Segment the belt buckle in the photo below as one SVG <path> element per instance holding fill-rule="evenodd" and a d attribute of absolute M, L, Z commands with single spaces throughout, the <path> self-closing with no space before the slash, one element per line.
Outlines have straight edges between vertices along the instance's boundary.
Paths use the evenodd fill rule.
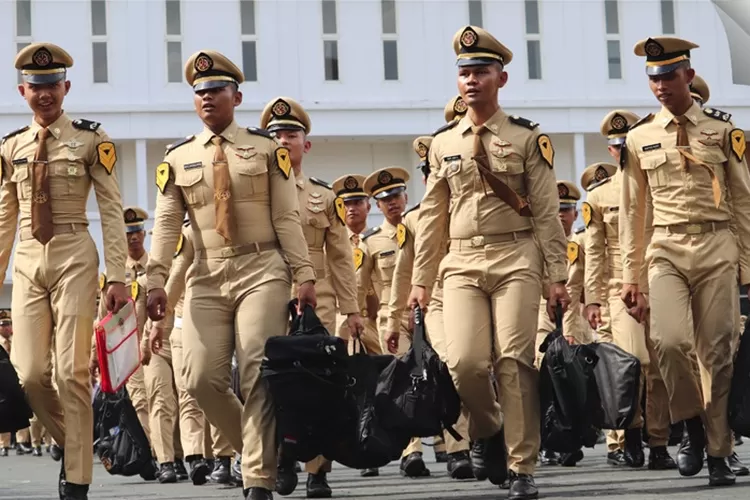
<path fill-rule="evenodd" d="M 221 248 L 221 256 L 225 258 L 234 256 L 235 254 L 235 249 L 232 247 Z"/>
<path fill-rule="evenodd" d="M 481 236 L 476 236 L 471 238 L 471 246 L 474 247 L 480 247 L 485 245 L 485 240 L 484 236 L 479 235 Z"/>
<path fill-rule="evenodd" d="M 697 235 L 702 233 L 702 225 L 700 224 L 688 224 L 686 227 L 686 234 L 691 235 Z"/>

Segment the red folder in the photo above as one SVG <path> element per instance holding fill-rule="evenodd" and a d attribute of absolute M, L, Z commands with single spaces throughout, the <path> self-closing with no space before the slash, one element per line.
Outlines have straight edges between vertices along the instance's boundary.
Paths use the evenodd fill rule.
<path fill-rule="evenodd" d="M 137 320 L 134 301 L 130 299 L 116 314 L 111 312 L 100 321 L 95 329 L 96 345 L 101 377 L 101 390 L 108 393 L 116 393 L 139 367 L 141 360 L 137 330 Z"/>

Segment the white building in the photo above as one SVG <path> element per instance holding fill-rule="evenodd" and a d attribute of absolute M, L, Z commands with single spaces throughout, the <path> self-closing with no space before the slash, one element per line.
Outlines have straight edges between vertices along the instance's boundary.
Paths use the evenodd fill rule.
<path fill-rule="evenodd" d="M 17 50 L 29 42 L 48 41 L 62 45 L 76 60 L 68 75 L 73 84 L 65 104 L 69 115 L 99 121 L 118 146 L 117 170 L 125 204 L 138 204 L 153 213 L 155 202 L 154 167 L 160 162 L 166 144 L 202 129 L 193 109 L 191 89 L 184 83 L 183 62 L 194 52 L 207 47 L 221 51 L 243 68 L 248 82 L 243 84 L 244 101 L 237 116 L 241 125 L 258 125 L 260 110 L 273 96 L 286 95 L 298 99 L 311 115 L 313 148 L 306 160 L 306 172 L 329 181 L 348 172 L 368 173 L 383 166 L 400 165 L 414 172 L 409 192 L 412 204 L 424 193 L 411 144 L 414 137 L 431 133 L 443 124 L 443 105 L 456 94 L 454 54 L 450 42 L 456 30 L 469 23 L 485 27 L 516 53 L 507 68 L 511 79 L 499 96 L 505 110 L 537 121 L 554 142 L 557 176 L 577 182 L 587 163 L 610 159 L 598 130 L 602 117 L 613 108 L 627 108 L 643 116 L 658 106 L 648 87 L 643 59 L 633 55 L 632 48 L 639 39 L 669 33 L 697 42 L 702 48 L 693 51 L 693 66 L 711 85 L 710 105 L 732 113 L 736 123 L 750 128 L 750 87 L 732 85 L 728 44 L 723 25 L 709 0 L 8 0 L 0 2 L 0 29 L 7 41 L 0 45 L 0 58 L 9 70 Z M 31 118 L 27 106 L 16 90 L 17 72 L 0 72 L 0 131 L 10 131 L 27 124 Z M 100 241 L 101 234 L 93 195 L 89 201 L 92 234 Z M 5 286 L 0 302 L 7 303 L 10 286 Z M 373 209 L 372 224 L 379 222 L 380 214 Z"/>

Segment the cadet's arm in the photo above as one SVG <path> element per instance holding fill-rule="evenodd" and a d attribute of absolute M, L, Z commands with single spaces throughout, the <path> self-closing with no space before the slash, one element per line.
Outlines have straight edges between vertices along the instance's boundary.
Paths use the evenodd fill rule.
<path fill-rule="evenodd" d="M 741 144 L 746 144 L 744 132 L 740 129 L 735 129 L 728 133 L 729 137 L 724 137 L 725 153 L 728 159 L 727 163 L 728 185 L 731 194 L 733 214 L 735 221 L 739 250 L 740 281 L 742 285 L 750 284 L 750 175 L 744 150 Z"/>
<path fill-rule="evenodd" d="M 338 301 L 340 314 L 347 315 L 359 313 L 356 277 L 352 257 L 352 250 L 346 227 L 336 215 L 335 205 L 331 203 L 327 211 L 327 215 L 330 224 L 325 237 L 325 247 L 328 266 L 331 276 L 331 281 Z"/>
<path fill-rule="evenodd" d="M 652 218 L 649 200 L 650 196 L 648 185 L 644 172 L 640 167 L 640 162 L 637 155 L 629 152 L 638 150 L 632 144 L 632 136 L 628 136 L 622 153 L 626 155 L 623 168 L 623 176 L 620 197 L 619 231 L 623 270 L 623 283 L 639 285 L 639 289 L 647 287 L 647 282 L 644 282 L 644 269 L 645 245 L 647 238 L 646 227 L 646 220 Z"/>
<path fill-rule="evenodd" d="M 6 159 L 4 147 L 0 147 L 0 167 L 2 170 L 0 173 L 0 279 L 4 280 L 14 243 L 17 229 L 19 208 L 15 183 L 10 182 L 12 162 Z M 0 281 L 0 289 L 3 284 Z"/>
<path fill-rule="evenodd" d="M 584 270 L 584 278 L 586 305 L 605 305 L 607 300 L 606 293 L 606 283 L 605 278 L 607 271 L 606 248 L 606 234 L 601 206 L 594 199 L 598 197 L 592 192 L 589 196 L 590 202 L 586 202 L 590 208 L 591 218 L 586 228 L 585 249 L 587 260 Z"/>
<path fill-rule="evenodd" d="M 394 272 L 391 293 L 388 306 L 387 332 L 400 332 L 402 320 L 409 296 L 415 253 L 414 233 L 407 227 L 403 246 L 398 250 Z"/>

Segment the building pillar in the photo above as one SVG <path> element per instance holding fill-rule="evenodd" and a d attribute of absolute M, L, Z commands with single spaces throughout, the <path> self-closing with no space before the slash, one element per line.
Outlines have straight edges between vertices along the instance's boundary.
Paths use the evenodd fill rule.
<path fill-rule="evenodd" d="M 579 185 L 581 176 L 586 167 L 585 136 L 583 133 L 576 133 L 574 136 L 573 161 L 574 168 L 573 169 L 574 177 L 571 181 L 577 186 Z M 585 198 L 585 190 L 581 188 L 584 200 Z"/>

